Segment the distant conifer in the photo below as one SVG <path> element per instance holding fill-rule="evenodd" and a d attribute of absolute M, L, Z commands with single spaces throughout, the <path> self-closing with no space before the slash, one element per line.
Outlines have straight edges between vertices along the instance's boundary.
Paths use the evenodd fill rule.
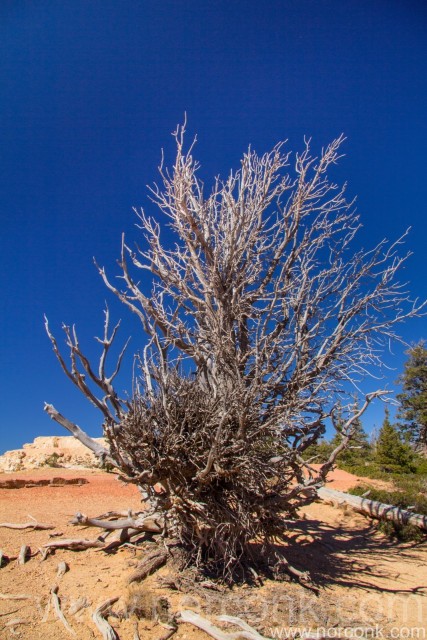
<path fill-rule="evenodd" d="M 402 442 L 398 431 L 395 426 L 391 423 L 388 408 L 386 408 L 384 421 L 376 442 L 375 461 L 386 471 L 400 473 L 413 471 L 412 461 L 413 457 L 410 447 Z"/>
<path fill-rule="evenodd" d="M 420 341 L 406 353 L 410 356 L 405 364 L 404 372 L 400 378 L 402 386 L 402 393 L 398 394 L 397 398 L 400 403 L 400 408 L 398 414 L 398 418 L 402 421 L 400 425 L 408 440 L 423 452 L 427 452 L 427 351 L 424 341 Z"/>

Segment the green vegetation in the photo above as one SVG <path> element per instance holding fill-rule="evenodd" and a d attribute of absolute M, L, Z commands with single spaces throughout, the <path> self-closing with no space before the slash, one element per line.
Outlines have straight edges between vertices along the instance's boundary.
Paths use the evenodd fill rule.
<path fill-rule="evenodd" d="M 58 453 L 54 452 L 44 460 L 44 466 L 48 466 L 54 468 L 58 468 L 61 466 L 58 461 L 60 457 Z"/>
<path fill-rule="evenodd" d="M 342 469 L 344 465 L 351 466 L 355 466 L 362 465 L 371 458 L 371 447 L 368 436 L 364 430 L 360 419 L 355 422 L 353 435 L 350 446 L 339 454 L 338 461 L 338 466 Z M 323 438 L 316 443 L 307 448 L 303 455 L 306 460 L 312 460 L 313 463 L 322 463 L 326 462 L 333 451 L 341 443 L 343 436 L 341 432 L 340 423 L 345 421 L 338 419 L 338 427 L 335 435 L 330 442 Z"/>
<path fill-rule="evenodd" d="M 407 437 L 408 441 L 412 443 L 417 448 L 425 452 L 427 451 L 427 352 L 424 341 L 420 341 L 407 352 L 409 357 L 405 365 L 404 372 L 399 380 L 402 385 L 402 393 L 398 394 L 397 398 L 400 403 L 400 409 L 398 415 L 401 421 L 400 427 Z"/>
<path fill-rule="evenodd" d="M 411 449 L 407 444 L 403 443 L 400 435 L 395 426 L 391 424 L 388 409 L 386 409 L 385 418 L 376 443 L 374 454 L 374 461 L 379 465 L 381 469 L 388 472 L 403 473 L 410 473 L 416 471 L 413 462 L 413 453 Z"/>
<path fill-rule="evenodd" d="M 329 457 L 333 450 L 332 443 L 327 440 L 323 438 L 315 444 L 310 445 L 305 451 L 303 455 L 305 460 L 309 460 L 314 463 L 323 463 L 327 461 Z"/>
<path fill-rule="evenodd" d="M 427 515 L 427 477 L 415 476 L 414 473 L 406 476 L 398 475 L 392 476 L 393 483 L 395 488 L 391 490 L 376 488 L 368 484 L 355 487 L 349 490 L 348 493 L 360 496 L 364 494 L 369 490 L 368 499 L 376 501 L 405 509 L 409 507 L 416 513 Z M 408 524 L 402 524 L 386 520 L 379 521 L 378 529 L 388 536 L 402 541 L 417 540 L 421 540 L 425 539 L 425 535 L 418 527 Z"/>
<path fill-rule="evenodd" d="M 349 447 L 342 451 L 339 457 L 341 464 L 354 465 L 363 464 L 371 455 L 371 448 L 369 442 L 368 436 L 364 430 L 359 418 L 354 424 L 354 434 Z M 335 449 L 341 442 L 343 437 L 341 431 L 340 426 L 338 426 L 337 431 L 331 442 L 332 449 Z"/>
<path fill-rule="evenodd" d="M 371 443 L 360 421 L 356 424 L 355 432 L 349 447 L 337 456 L 337 467 L 367 479 L 366 484 L 355 487 L 348 492 L 354 495 L 362 495 L 369 491 L 369 499 L 405 509 L 410 509 L 415 513 L 427 515 L 427 464 L 426 449 L 419 446 L 421 429 L 411 431 L 411 427 L 403 428 L 400 423 L 393 424 L 390 419 L 389 409 L 386 409 L 383 423 L 377 438 Z M 340 429 L 340 421 L 338 418 L 334 437 L 330 440 L 323 439 L 312 445 L 305 451 L 305 458 L 315 463 L 325 462 L 342 440 L 343 436 Z M 383 520 L 378 523 L 378 529 L 388 536 L 403 541 L 416 540 L 425 540 L 425 534 L 417 526 L 400 524 L 389 520 Z M 379 489 L 369 484 L 369 479 L 383 480 L 389 482 L 391 489 Z M 408 395 L 404 400 L 401 393 L 398 397 L 402 404 L 398 416 L 402 417 L 404 413 L 402 406 L 409 407 Z M 420 358 L 420 344 L 411 351 L 411 358 Z M 425 378 L 427 367 L 419 367 L 418 374 L 422 369 L 424 389 L 426 389 Z M 411 406 L 421 407 L 419 395 Z M 407 418 L 416 413 L 409 409 L 405 409 Z M 412 370 L 407 362 L 405 373 Z M 418 425 L 424 414 L 418 414 Z M 422 387 L 421 381 L 417 380 L 418 388 Z"/>

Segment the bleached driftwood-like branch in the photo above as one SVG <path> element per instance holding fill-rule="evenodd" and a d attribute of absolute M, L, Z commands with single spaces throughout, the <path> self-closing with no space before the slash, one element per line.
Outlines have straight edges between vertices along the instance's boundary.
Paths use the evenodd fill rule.
<path fill-rule="evenodd" d="M 112 461 L 107 449 L 93 439 L 79 427 L 63 416 L 57 411 L 53 405 L 46 403 L 44 409 L 52 419 L 69 431 L 70 433 L 86 447 L 92 451 L 101 461 Z"/>
<path fill-rule="evenodd" d="M 45 530 L 53 529 L 56 527 L 50 524 L 42 523 L 37 522 L 33 517 L 32 520 L 24 523 L 12 523 L 4 522 L 0 523 L 0 527 L 6 528 L 24 530 L 22 529 Z"/>
<path fill-rule="evenodd" d="M 31 556 L 31 551 L 30 547 L 25 544 L 21 546 L 19 554 L 17 559 L 17 563 L 21 565 L 24 565 L 27 559 L 27 558 Z"/>
<path fill-rule="evenodd" d="M 130 528 L 137 530 L 158 533 L 162 531 L 163 527 L 161 523 L 162 519 L 161 514 L 158 514 L 156 520 L 156 513 L 148 516 L 143 513 L 136 517 L 129 517 L 125 519 L 107 520 L 103 520 L 95 518 L 90 518 L 78 512 L 71 522 L 73 524 L 98 527 L 108 530 L 114 530 Z"/>
<path fill-rule="evenodd" d="M 64 615 L 62 611 L 60 601 L 58 595 L 58 587 L 56 584 L 51 590 L 51 598 L 53 605 L 54 610 L 57 618 L 61 621 L 67 632 L 74 636 L 77 635 L 73 628 L 69 624 Z"/>
<path fill-rule="evenodd" d="M 141 581 L 149 575 L 165 564 L 168 556 L 167 550 L 161 548 L 154 551 L 142 560 L 138 565 L 136 569 L 129 577 L 127 581 L 130 584 L 137 581 Z"/>
<path fill-rule="evenodd" d="M 62 539 L 49 542 L 43 545 L 43 548 L 50 550 L 60 549 L 62 548 L 74 550 L 84 550 L 90 548 L 101 548 L 105 546 L 105 543 L 99 540 L 77 539 Z"/>
<path fill-rule="evenodd" d="M 192 624 L 205 632 L 216 640 L 238 640 L 243 637 L 247 640 L 271 640 L 260 634 L 252 627 L 239 618 L 231 616 L 219 616 L 220 620 L 234 624 L 240 627 L 241 631 L 231 632 L 226 632 L 216 626 L 208 620 L 200 615 L 190 610 L 182 610 L 180 613 L 180 621 Z"/>
<path fill-rule="evenodd" d="M 106 362 L 108 354 L 116 336 L 120 323 L 115 326 L 109 336 L 109 311 L 108 306 L 105 311 L 104 333 L 103 338 L 95 338 L 103 347 L 99 362 L 98 372 L 96 373 L 89 360 L 81 350 L 75 326 L 71 328 L 64 324 L 63 328 L 66 338 L 66 344 L 70 351 L 70 368 L 66 363 L 62 356 L 56 340 L 50 330 L 48 320 L 45 315 L 45 328 L 52 345 L 55 354 L 65 374 L 71 381 L 90 401 L 96 408 L 100 410 L 107 422 L 115 423 L 121 419 L 126 411 L 126 403 L 119 396 L 113 386 L 113 381 L 119 372 L 129 340 L 126 342 L 119 355 L 112 374 L 108 376 L 106 372 Z M 97 396 L 90 386 L 90 382 L 104 394 L 101 399 Z"/>
<path fill-rule="evenodd" d="M 105 616 L 112 605 L 119 600 L 119 595 L 108 599 L 99 605 L 92 614 L 92 618 L 95 624 L 101 633 L 104 640 L 118 640 L 118 637 L 112 626 L 109 624 L 105 617 Z"/>

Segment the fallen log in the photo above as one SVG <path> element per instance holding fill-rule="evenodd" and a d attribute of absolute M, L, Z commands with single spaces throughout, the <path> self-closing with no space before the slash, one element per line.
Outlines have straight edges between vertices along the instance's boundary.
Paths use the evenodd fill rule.
<path fill-rule="evenodd" d="M 410 511 L 404 509 L 365 498 L 338 491 L 324 487 L 320 487 L 317 491 L 318 497 L 323 500 L 336 503 L 349 505 L 357 511 L 368 515 L 373 518 L 391 520 L 394 522 L 402 524 L 410 524 L 416 526 L 427 532 L 427 516 L 416 514 Z"/>
<path fill-rule="evenodd" d="M 108 544 L 101 550 L 108 553 L 136 538 L 137 539 L 142 537 L 146 534 L 143 531 L 135 529 L 122 529 L 115 532 L 112 536 L 108 538 Z"/>

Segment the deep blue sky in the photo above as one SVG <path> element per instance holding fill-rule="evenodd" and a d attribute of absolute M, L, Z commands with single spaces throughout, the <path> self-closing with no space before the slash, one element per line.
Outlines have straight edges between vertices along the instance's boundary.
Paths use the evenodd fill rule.
<path fill-rule="evenodd" d="M 239 166 L 240 155 L 250 144 L 261 153 L 281 139 L 289 139 L 289 148 L 301 149 L 304 134 L 312 137 L 317 150 L 343 131 L 347 137 L 345 155 L 334 177 L 349 182 L 349 194 L 358 196 L 358 207 L 365 226 L 359 242 L 370 246 L 385 236 L 395 238 L 410 224 L 413 228 L 407 247 L 415 252 L 402 277 L 410 282 L 414 296 L 427 297 L 425 281 L 427 104 L 427 7 L 422 0 L 135 0 L 2 0 L 0 7 L 0 118 L 1 286 L 0 451 L 20 446 L 37 435 L 66 434 L 42 412 L 45 399 L 96 436 L 100 419 L 60 371 L 44 332 L 42 313 L 46 313 L 59 338 L 60 322 L 77 323 L 84 344 L 101 331 L 103 300 L 108 299 L 115 317 L 126 316 L 105 290 L 92 263 L 93 255 L 113 273 L 122 231 L 136 239 L 135 219 L 130 207 L 142 205 L 152 212 L 145 185 L 155 179 L 162 146 L 172 161 L 172 131 L 188 112 L 190 134 L 198 133 L 197 153 L 205 178 Z M 425 318 L 401 328 L 408 342 L 427 336 Z M 387 360 L 397 368 L 387 375 L 391 385 L 402 368 L 403 350 L 399 345 Z M 369 430 L 382 421 L 382 405 L 369 412 L 364 425 Z M 141 344 L 132 323 L 121 334 L 133 333 L 133 349 Z"/>

